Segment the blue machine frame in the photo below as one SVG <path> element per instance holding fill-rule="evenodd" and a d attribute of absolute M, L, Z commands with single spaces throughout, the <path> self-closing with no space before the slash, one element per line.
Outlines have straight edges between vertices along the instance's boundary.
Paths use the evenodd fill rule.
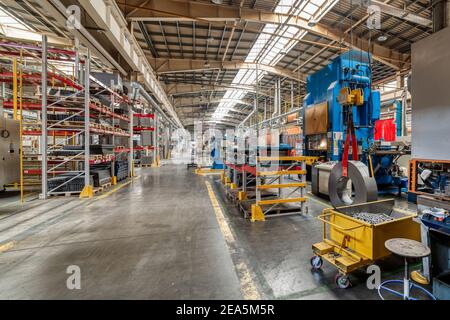
<path fill-rule="evenodd" d="M 307 148 L 310 139 L 315 138 L 311 135 L 304 137 L 305 147 L 305 154 L 313 156 L 325 156 L 327 160 L 338 161 L 342 159 L 343 148 L 343 144 L 345 140 L 346 122 L 346 116 L 344 107 L 338 101 L 338 97 L 342 89 L 347 87 L 351 89 L 360 89 L 363 91 L 364 99 L 363 105 L 352 107 L 356 136 L 358 142 L 359 152 L 362 161 L 367 163 L 366 152 L 373 143 L 374 139 L 374 122 L 380 118 L 380 93 L 371 89 L 371 69 L 370 65 L 371 57 L 370 53 L 353 50 L 342 54 L 338 57 L 330 64 L 314 74 L 307 77 L 307 94 L 304 99 L 304 107 L 303 111 L 304 127 L 307 120 L 305 116 L 306 109 L 327 101 L 328 111 L 327 150 L 323 151 L 312 150 Z"/>
<path fill-rule="evenodd" d="M 304 99 L 303 118 L 303 125 L 305 129 L 308 121 L 322 121 L 318 119 L 307 119 L 306 114 L 308 109 L 326 102 L 328 115 L 327 133 L 305 135 L 304 129 L 304 145 L 305 155 L 314 156 L 321 156 L 327 160 L 342 161 L 344 143 L 346 138 L 347 118 L 346 112 L 351 108 L 358 147 L 359 160 L 369 166 L 369 153 L 372 161 L 372 168 L 376 168 L 375 178 L 380 189 L 380 193 L 391 192 L 390 187 L 395 187 L 396 190 L 406 190 L 408 179 L 392 173 L 392 169 L 398 156 L 394 155 L 376 155 L 372 154 L 374 142 L 374 131 L 375 123 L 380 117 L 380 91 L 372 90 L 371 55 L 366 52 L 353 50 L 342 54 L 326 67 L 307 77 L 307 94 Z M 338 101 L 343 88 L 347 88 L 351 90 L 358 89 L 363 92 L 363 102 L 359 105 L 344 106 Z M 400 102 L 395 102 L 397 109 L 397 135 L 401 135 L 401 117 L 402 107 Z M 318 141 L 322 141 L 326 139 L 326 149 L 309 147 L 312 145 L 316 146 Z M 381 146 L 378 150 L 385 148 Z M 387 146 L 387 151 L 391 148 Z"/>

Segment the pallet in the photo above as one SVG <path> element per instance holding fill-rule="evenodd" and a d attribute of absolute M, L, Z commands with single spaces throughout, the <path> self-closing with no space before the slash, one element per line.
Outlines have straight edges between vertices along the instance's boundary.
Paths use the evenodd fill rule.
<path fill-rule="evenodd" d="M 64 197 L 79 196 L 81 192 L 81 191 L 66 191 L 68 192 L 52 193 L 49 195 L 52 196 L 59 197 L 64 196 Z"/>
<path fill-rule="evenodd" d="M 79 196 L 81 192 L 82 191 L 66 191 L 68 192 L 64 192 L 49 194 L 52 196 L 57 196 L 62 197 L 60 196 L 66 197 Z M 108 188 L 112 186 L 112 183 L 107 183 L 99 187 L 93 188 L 93 193 L 96 194 L 104 191 Z"/>
<path fill-rule="evenodd" d="M 267 218 L 279 216 L 294 215 L 302 215 L 301 208 L 300 208 L 283 204 L 279 204 L 264 215 Z M 239 208 L 241 212 L 244 216 L 244 218 L 251 218 L 251 205 L 255 203 L 254 199 L 250 200 L 247 200 L 239 202 Z M 264 212 L 272 207 L 274 205 L 261 205 L 262 211 Z M 273 197 L 273 199 L 277 199 L 277 197 Z"/>
<path fill-rule="evenodd" d="M 101 192 L 108 188 L 112 186 L 112 183 L 107 183 L 99 187 L 94 188 L 93 191 L 94 189 L 94 194 L 97 193 Z"/>

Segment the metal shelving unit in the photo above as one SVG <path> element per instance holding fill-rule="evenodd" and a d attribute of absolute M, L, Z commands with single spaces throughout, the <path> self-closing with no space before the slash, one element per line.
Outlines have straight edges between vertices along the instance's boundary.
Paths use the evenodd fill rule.
<path fill-rule="evenodd" d="M 160 162 L 159 158 L 158 147 L 158 126 L 157 115 L 154 113 L 141 113 L 139 114 L 135 114 L 135 124 L 133 128 L 134 134 L 140 135 L 140 145 L 135 149 L 141 152 L 140 157 L 140 166 L 147 166 L 158 167 Z M 144 138 L 143 134 L 148 135 L 150 132 L 150 137 L 146 137 Z"/>
<path fill-rule="evenodd" d="M 296 214 L 302 214 L 306 212 L 306 164 L 308 157 L 300 156 L 283 156 L 279 157 L 269 156 L 258 156 L 256 159 L 256 197 L 255 202 L 251 207 L 251 215 L 252 221 L 264 221 L 266 217 Z M 262 190 L 277 189 L 277 196 L 269 199 L 262 199 Z M 282 163 L 276 170 L 263 170 L 262 163 L 266 164 L 271 162 Z M 286 182 L 284 177 L 291 174 L 299 175 L 301 182 Z M 288 204 L 299 204 L 299 207 L 295 207 L 285 206 Z M 289 192 L 286 196 L 282 190 L 288 190 Z M 264 176 L 264 184 L 260 180 Z"/>
<path fill-rule="evenodd" d="M 8 43 L 4 45 L 11 51 L 1 55 L 13 57 L 10 64 L 1 64 L 0 81 L 4 83 L 13 82 L 12 89 L 8 96 L 3 89 L 3 107 L 20 121 L 20 181 L 17 185 L 21 191 L 23 201 L 25 188 L 41 189 L 40 198 L 45 199 L 50 195 L 67 194 L 78 194 L 82 197 L 92 197 L 94 190 L 92 181 L 91 168 L 97 169 L 101 166 L 107 166 L 111 169 L 110 184 L 116 183 L 116 158 L 120 159 L 127 172 L 126 177 L 133 175 L 133 145 L 132 141 L 133 121 L 132 101 L 125 95 L 110 88 L 91 75 L 91 56 L 87 48 L 82 55 L 80 50 L 72 51 L 47 47 L 47 37 L 43 35 L 41 47 Z M 111 146 L 111 152 L 100 155 L 91 153 L 91 149 L 106 140 Z M 62 60 L 65 65 L 65 71 L 57 70 Z M 126 175 L 121 169 L 121 179 Z M 123 149 L 128 150 L 123 156 Z"/>

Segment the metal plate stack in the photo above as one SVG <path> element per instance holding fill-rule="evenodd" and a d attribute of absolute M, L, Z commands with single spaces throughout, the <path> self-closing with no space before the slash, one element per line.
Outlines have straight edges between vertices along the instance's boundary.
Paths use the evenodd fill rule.
<path fill-rule="evenodd" d="M 47 119 L 51 121 L 60 121 L 66 119 L 71 122 L 84 122 L 84 117 L 82 116 L 76 115 L 78 116 L 73 116 L 70 118 L 69 119 L 67 114 L 53 114 L 49 113 L 47 116 Z"/>
<path fill-rule="evenodd" d="M 113 145 L 105 144 L 100 144 L 96 145 L 90 145 L 90 153 L 93 155 L 102 155 L 113 154 Z"/>
<path fill-rule="evenodd" d="M 100 187 L 111 182 L 111 173 L 109 165 L 107 168 L 101 169 L 92 169 L 91 171 L 92 176 L 93 174 L 94 187 Z"/>
<path fill-rule="evenodd" d="M 141 165 L 151 165 L 152 163 L 152 157 L 150 156 L 144 156 L 144 154 L 141 158 Z"/>
<path fill-rule="evenodd" d="M 121 181 L 127 178 L 128 176 L 128 161 L 116 161 L 115 164 L 115 176 L 117 177 L 117 181 Z"/>
<path fill-rule="evenodd" d="M 49 190 L 53 190 L 53 192 L 81 192 L 84 187 L 84 178 L 83 176 L 75 178 L 69 182 L 68 181 L 74 177 L 74 173 L 68 173 L 52 178 L 48 179 L 48 186 Z M 90 184 L 93 185 L 94 181 L 92 174 L 90 177 Z M 60 186 L 58 189 L 54 190 L 53 189 L 59 186 Z M 66 184 L 62 185 L 65 182 L 67 182 Z"/>
<path fill-rule="evenodd" d="M 141 144 L 139 145 L 146 146 L 151 146 L 152 144 L 152 132 L 150 131 L 142 131 L 140 136 L 141 140 Z"/>

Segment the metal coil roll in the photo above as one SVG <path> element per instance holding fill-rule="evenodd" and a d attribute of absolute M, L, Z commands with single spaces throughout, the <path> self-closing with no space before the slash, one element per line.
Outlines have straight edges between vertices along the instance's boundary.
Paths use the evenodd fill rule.
<path fill-rule="evenodd" d="M 367 166 L 363 163 L 359 161 L 348 161 L 348 177 L 342 177 L 342 162 L 337 163 L 332 169 L 330 173 L 328 184 L 329 195 L 331 203 L 334 207 L 344 206 L 374 201 L 378 200 L 378 191 L 376 182 L 374 178 L 369 176 L 369 171 Z M 350 179 L 353 185 L 354 198 L 352 196 L 352 189 L 349 185 L 349 181 Z"/>

